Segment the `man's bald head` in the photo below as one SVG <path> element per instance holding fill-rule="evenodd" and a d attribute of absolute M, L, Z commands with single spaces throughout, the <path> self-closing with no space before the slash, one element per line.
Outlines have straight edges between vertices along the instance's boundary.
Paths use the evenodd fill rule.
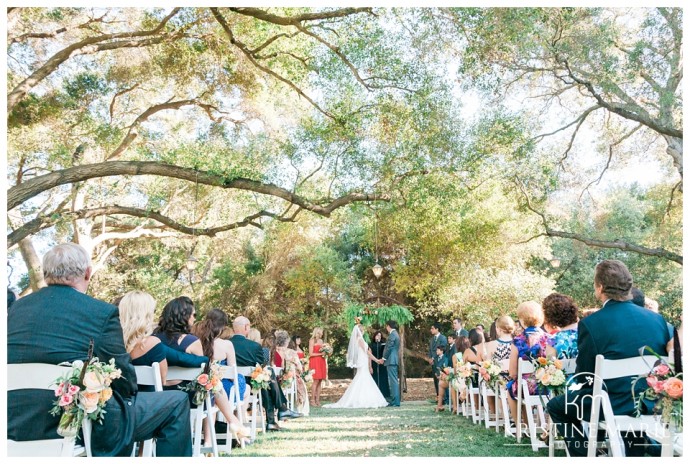
<path fill-rule="evenodd" d="M 244 316 L 239 316 L 233 320 L 233 331 L 237 334 L 242 335 L 246 337 L 248 335 L 250 328 L 250 322 L 248 318 Z"/>

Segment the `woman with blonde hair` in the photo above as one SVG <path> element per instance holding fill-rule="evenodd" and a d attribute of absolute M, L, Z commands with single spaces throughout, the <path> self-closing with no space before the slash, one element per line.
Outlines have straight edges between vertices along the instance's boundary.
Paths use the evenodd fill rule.
<path fill-rule="evenodd" d="M 323 344 L 323 329 L 320 327 L 316 327 L 313 331 L 312 336 L 309 341 L 309 369 L 314 371 L 312 377 L 313 381 L 312 388 L 312 401 L 311 406 L 321 406 L 320 397 L 322 385 L 322 381 L 326 378 L 326 362 L 322 352 L 320 352 L 320 349 Z"/>
<path fill-rule="evenodd" d="M 164 384 L 167 375 L 168 365 L 166 358 L 166 348 L 157 337 L 152 335 L 154 324 L 154 314 L 156 303 L 153 297 L 146 292 L 135 290 L 127 293 L 120 300 L 118 305 L 120 318 L 126 350 L 130 355 L 134 366 L 150 366 L 155 362 L 159 363 L 161 378 Z M 148 390 L 153 391 L 153 387 L 149 386 Z M 142 392 L 147 389 L 142 387 Z"/>

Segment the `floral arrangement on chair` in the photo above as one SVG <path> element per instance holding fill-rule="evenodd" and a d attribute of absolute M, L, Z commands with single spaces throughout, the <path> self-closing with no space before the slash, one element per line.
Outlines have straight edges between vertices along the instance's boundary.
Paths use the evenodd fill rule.
<path fill-rule="evenodd" d="M 493 388 L 496 383 L 505 383 L 505 379 L 502 375 L 502 369 L 499 364 L 492 360 L 485 360 L 479 365 L 478 370 L 479 374 L 485 382 L 489 384 L 490 388 Z"/>
<path fill-rule="evenodd" d="M 221 373 L 222 367 L 218 362 L 213 362 L 192 381 L 179 387 L 182 391 L 194 391 L 193 403 L 200 406 L 206 399 L 208 394 L 211 392 L 215 393 L 221 391 L 223 387 L 221 382 L 222 372 Z"/>
<path fill-rule="evenodd" d="M 283 370 L 281 375 L 280 382 L 281 388 L 285 389 L 289 389 L 292 385 L 295 380 L 296 370 L 294 365 L 290 362 L 285 362 Z"/>
<path fill-rule="evenodd" d="M 683 421 L 683 387 L 682 372 L 676 373 L 673 366 L 666 361 L 649 347 L 645 347 L 647 351 L 657 357 L 658 361 L 648 374 L 642 375 L 633 380 L 633 395 L 636 396 L 635 401 L 635 411 L 637 416 L 641 415 L 643 400 L 646 399 L 657 402 L 656 403 L 653 411 L 661 413 L 661 419 L 664 424 L 673 425 L 678 431 L 682 431 Z M 637 381 L 645 378 L 648 387 L 639 396 L 635 395 L 635 386 Z"/>
<path fill-rule="evenodd" d="M 108 363 L 100 362 L 97 357 L 93 357 L 86 363 L 80 360 L 69 363 L 61 363 L 60 365 L 72 367 L 71 371 L 55 380 L 55 395 L 58 399 L 54 401 L 54 406 L 50 412 L 53 416 L 62 414 L 57 431 L 58 435 L 65 437 L 77 436 L 82 420 L 86 417 L 101 424 L 105 414 L 104 407 L 106 403 L 112 396 L 112 390 L 110 386 L 113 380 L 121 377 L 121 370 L 115 366 L 115 360 L 111 358 Z"/>
<path fill-rule="evenodd" d="M 472 376 L 473 372 L 473 367 L 472 363 L 466 362 L 457 364 L 455 371 L 449 379 L 451 386 L 456 390 L 461 392 L 466 389 L 466 379 Z"/>
<path fill-rule="evenodd" d="M 268 389 L 270 378 L 271 380 L 271 371 L 266 367 L 261 367 L 258 363 L 254 370 L 251 374 L 250 378 L 250 382 L 252 390 L 257 391 L 264 389 Z"/>
<path fill-rule="evenodd" d="M 567 380 L 562 361 L 555 358 L 548 359 L 544 357 L 539 357 L 532 361 L 535 367 L 534 377 L 538 385 L 537 392 L 544 392 L 548 391 L 551 396 L 556 396 L 564 393 Z"/>
<path fill-rule="evenodd" d="M 305 369 L 301 374 L 301 376 L 305 384 L 311 384 L 313 381 L 313 375 L 316 371 L 312 369 Z"/>
<path fill-rule="evenodd" d="M 320 347 L 319 352 L 324 356 L 322 357 L 327 358 L 333 354 L 333 349 L 331 345 L 327 343 L 325 343 Z"/>

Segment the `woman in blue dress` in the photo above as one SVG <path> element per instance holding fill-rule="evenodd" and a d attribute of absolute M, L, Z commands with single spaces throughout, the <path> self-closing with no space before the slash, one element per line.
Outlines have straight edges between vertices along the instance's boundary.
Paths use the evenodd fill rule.
<path fill-rule="evenodd" d="M 543 300 L 542 305 L 544 313 L 545 322 L 551 326 L 557 328 L 558 332 L 553 335 L 549 341 L 549 345 L 546 349 L 546 353 L 547 357 L 555 357 L 559 359 L 569 359 L 576 358 L 578 353 L 577 341 L 578 335 L 577 327 L 578 325 L 578 308 L 571 297 L 558 293 L 552 293 Z"/>

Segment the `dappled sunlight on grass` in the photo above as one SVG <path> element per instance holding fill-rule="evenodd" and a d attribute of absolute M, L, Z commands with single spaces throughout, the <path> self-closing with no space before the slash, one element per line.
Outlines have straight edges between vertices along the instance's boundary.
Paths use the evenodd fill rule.
<path fill-rule="evenodd" d="M 468 418 L 447 414 L 437 414 L 426 404 L 408 404 L 400 408 L 384 408 L 376 410 L 328 409 L 314 409 L 311 416 L 280 423 L 284 431 L 260 435 L 255 443 L 243 449 L 233 449 L 232 456 L 259 456 L 276 457 L 287 456 L 316 457 L 359 456 L 363 457 L 406 456 L 416 457 L 431 456 L 447 456 L 528 457 L 545 456 L 549 453 L 544 449 L 534 454 L 528 446 L 515 447 L 515 439 L 506 438 L 492 430 L 487 430 L 481 425 L 474 425 Z"/>

